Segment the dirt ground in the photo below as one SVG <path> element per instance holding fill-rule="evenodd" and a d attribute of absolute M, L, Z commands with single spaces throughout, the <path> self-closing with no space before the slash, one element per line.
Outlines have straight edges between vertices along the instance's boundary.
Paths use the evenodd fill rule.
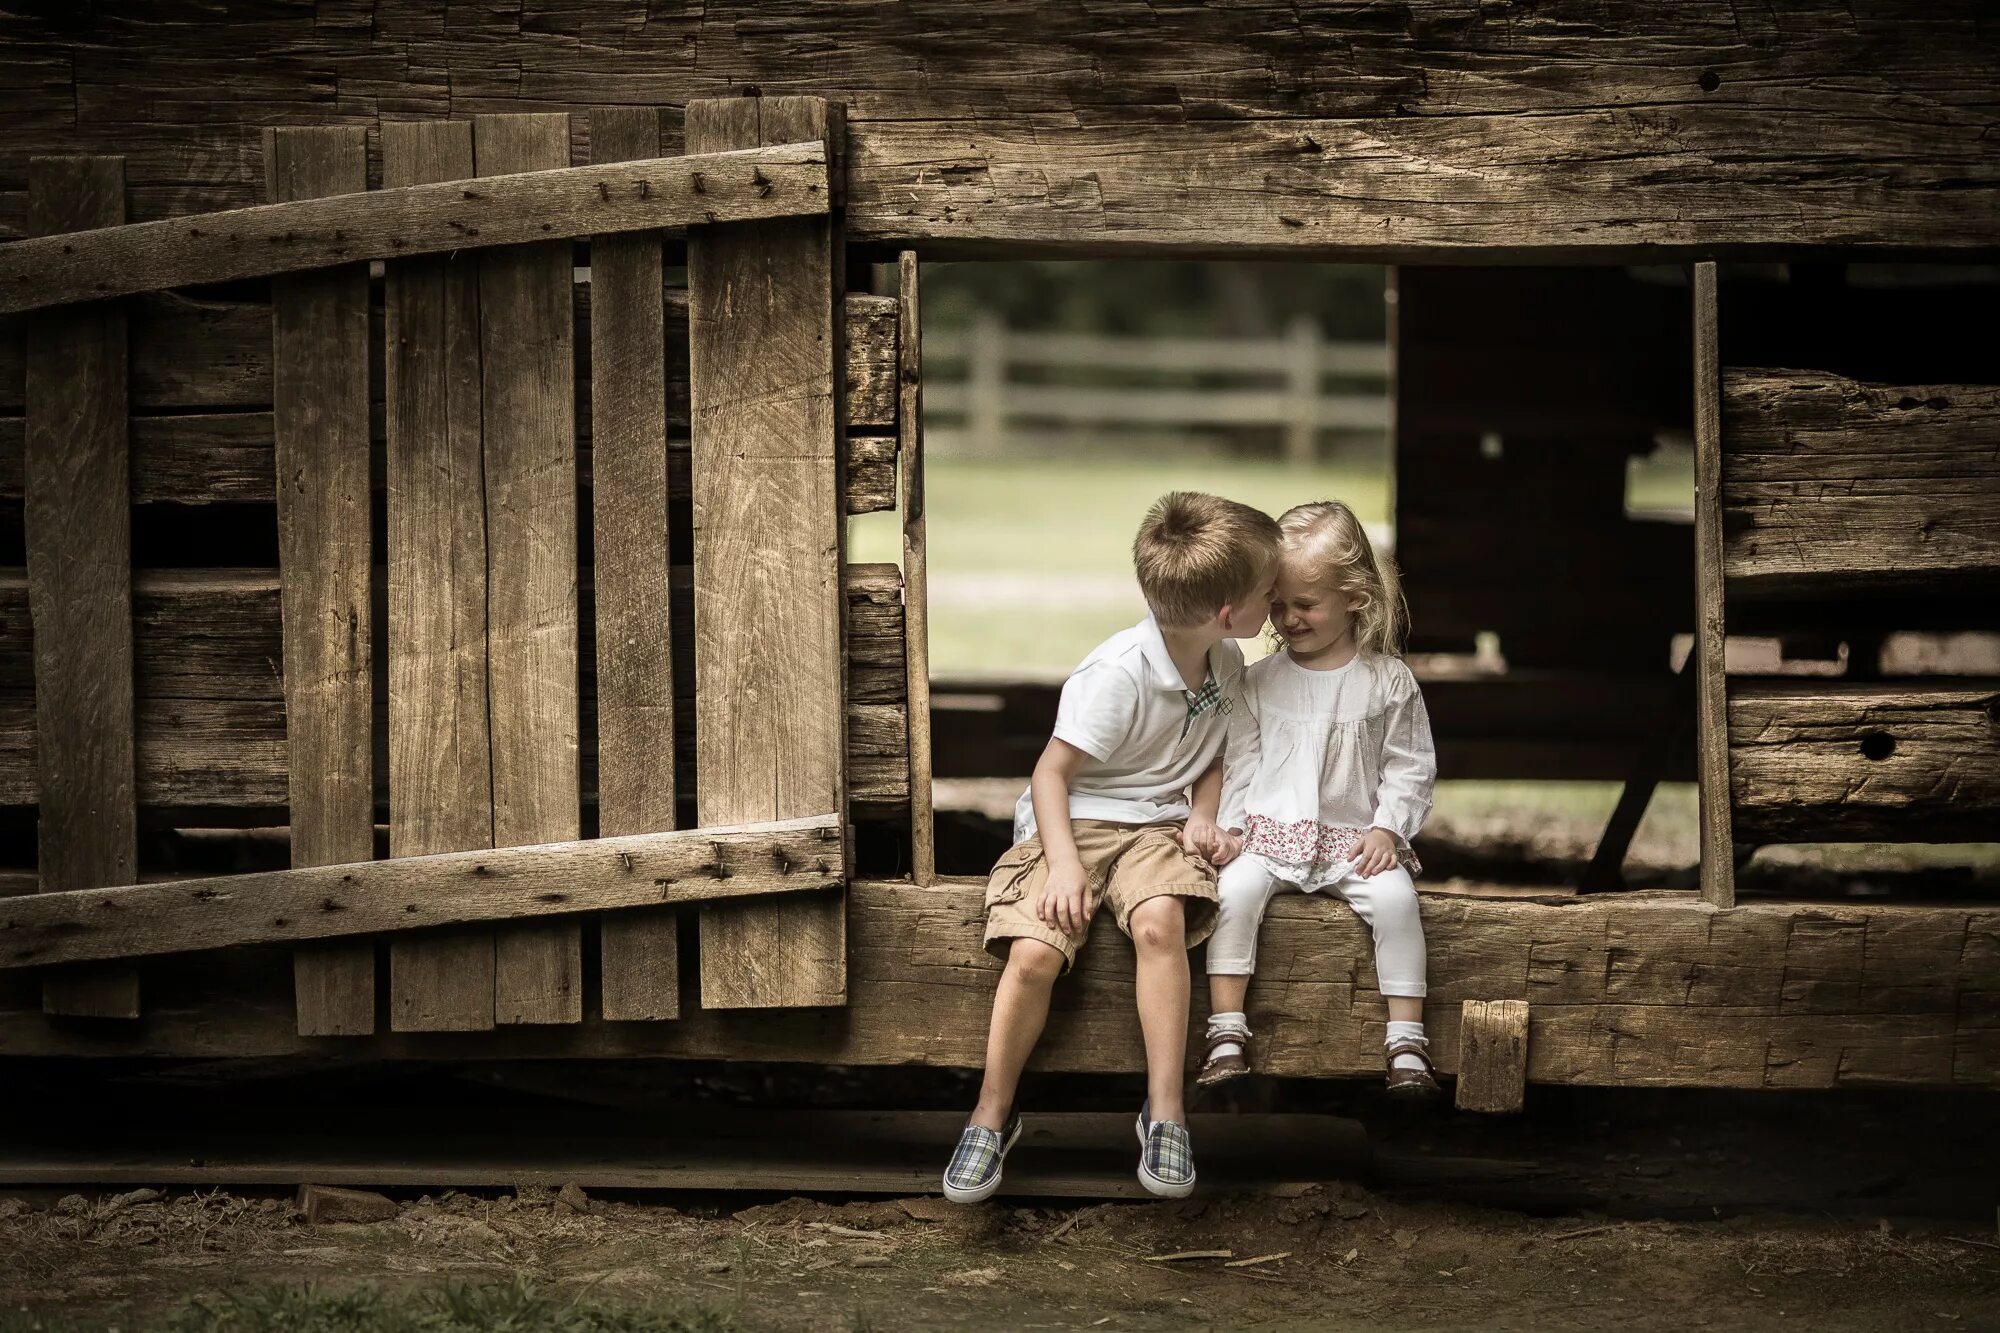
<path fill-rule="evenodd" d="M 1171 1203 L 956 1208 L 935 1197 L 839 1204 L 798 1198 L 743 1207 L 740 1200 L 633 1201 L 571 1197 L 583 1211 L 547 1192 L 408 1198 L 389 1221 L 308 1227 L 287 1200 L 212 1193 L 0 1198 L 0 1330 L 378 1326 L 319 1321 L 337 1293 L 376 1287 L 389 1295 L 511 1287 L 540 1293 L 540 1309 L 651 1310 L 668 1322 L 595 1322 L 586 1326 L 765 1330 L 1194 1328 L 1481 1329 L 2000 1328 L 2000 1237 L 1967 1224 L 1751 1217 L 1696 1223 L 1535 1217 L 1456 1204 L 1399 1202 L 1338 1183 Z M 518 1313 L 443 1326 L 578 1327 L 553 1317 L 522 1319 Z M 235 1300 L 252 1318 L 203 1317 Z"/>

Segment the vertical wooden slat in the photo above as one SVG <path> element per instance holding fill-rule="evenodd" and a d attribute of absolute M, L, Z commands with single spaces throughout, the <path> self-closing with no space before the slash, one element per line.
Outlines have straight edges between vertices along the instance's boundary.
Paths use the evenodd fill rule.
<path fill-rule="evenodd" d="M 916 252 L 906 251 L 899 255 L 898 312 L 898 425 L 905 624 L 905 645 L 913 883 L 926 887 L 935 883 L 936 874 L 928 652 L 927 529 L 922 401 L 919 270 Z"/>
<path fill-rule="evenodd" d="M 122 306 L 107 302 L 68 307 L 37 316 L 26 339 L 24 513 L 28 589 L 33 631 L 39 798 L 38 840 L 41 886 L 46 892 L 129 884 L 137 881 L 127 411 L 127 320 Z M 33 158 L 29 173 L 29 228 L 37 236 L 116 225 L 125 222 L 123 157 Z M 138 1018 L 139 975 L 128 967 L 90 967 L 51 972 L 43 984 L 44 1009 L 54 1015 Z"/>
<path fill-rule="evenodd" d="M 1693 268 L 1694 387 L 1696 463 L 1695 527 L 1697 614 L 1694 646 L 1697 700 L 1697 760 L 1700 820 L 1700 881 L 1703 900 L 1720 908 L 1734 907 L 1734 871 L 1726 700 L 1723 541 L 1721 510 L 1721 416 L 1716 264 L 1700 263 Z"/>
<path fill-rule="evenodd" d="M 366 263 L 277 278 L 273 284 L 273 415 L 279 532 L 291 863 L 297 867 L 365 861 L 373 858 L 373 763 L 371 709 L 371 625 L 369 349 L 370 295 Z M 366 940 L 299 948 L 293 957 L 298 1032 L 307 1036 L 369 1035 L 375 1028 L 375 946 Z M 268 128 L 263 142 L 267 198 L 274 203 L 367 190 L 366 131 L 359 127 Z"/>
<path fill-rule="evenodd" d="M 487 576 L 477 260 L 470 255 L 399 261 L 388 265 L 385 291 L 387 451 L 390 854 L 403 857 L 493 846 L 487 667 Z M 394 937 L 390 947 L 392 1028 L 399 1031 L 484 1030 L 494 1026 L 494 938 L 491 930 L 460 930 Z M 468 122 L 382 122 L 384 188 L 474 176 L 473 145 Z"/>
<path fill-rule="evenodd" d="M 571 244 L 566 240 L 485 252 L 478 260 L 488 553 L 488 646 L 494 843 L 498 847 L 571 840 L 580 836 L 576 469 Z M 574 920 L 503 928 L 495 937 L 495 1016 L 498 1023 L 576 1023 L 582 1018 L 581 929 Z M 548 114 L 477 116 L 473 121 L 475 163 L 480 177 L 570 166 L 568 115 Z"/>
<path fill-rule="evenodd" d="M 596 237 L 591 246 L 591 294 L 594 568 L 597 671 L 600 833 L 605 836 L 672 830 L 676 822 L 667 517 L 665 323 L 662 240 L 657 233 Z M 671 910 L 612 913 L 600 920 L 602 1016 L 608 1020 L 661 1020 L 679 1016 L 677 915 Z M 594 109 L 589 120 L 592 161 L 599 163 L 659 156 L 660 116 L 654 108 Z"/>
<path fill-rule="evenodd" d="M 700 824 L 723 824 L 845 811 L 843 528 L 837 471 L 841 450 L 839 274 L 842 234 L 838 216 L 693 229 L 688 240 L 697 698 L 697 792 Z M 845 902 L 829 900 L 707 909 L 701 915 L 701 1000 L 711 1008 L 832 1005 L 845 1003 Z M 697 153 L 824 137 L 838 161 L 839 112 L 817 97 L 701 100 L 687 106 L 686 149 Z"/>

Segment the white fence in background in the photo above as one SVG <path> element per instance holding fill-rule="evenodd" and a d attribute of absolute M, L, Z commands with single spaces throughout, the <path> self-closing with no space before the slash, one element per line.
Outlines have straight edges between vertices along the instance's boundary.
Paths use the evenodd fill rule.
<path fill-rule="evenodd" d="M 998 454 L 1012 435 L 1069 433 L 1092 427 L 1140 427 L 1154 430 L 1276 428 L 1288 460 L 1316 459 L 1322 431 L 1385 437 L 1389 427 L 1389 351 L 1382 343 L 1327 341 L 1311 318 L 1297 318 L 1280 338 L 1148 337 L 1011 330 L 983 311 L 969 328 L 938 330 L 924 335 L 926 435 L 931 446 L 950 452 Z M 1162 377 L 1211 377 L 1222 382 L 1207 386 L 1098 386 L 1018 382 L 1015 369 L 1044 370 L 1055 366 L 1071 373 L 1141 372 Z M 1338 377 L 1342 387 L 1328 391 L 1328 378 Z"/>

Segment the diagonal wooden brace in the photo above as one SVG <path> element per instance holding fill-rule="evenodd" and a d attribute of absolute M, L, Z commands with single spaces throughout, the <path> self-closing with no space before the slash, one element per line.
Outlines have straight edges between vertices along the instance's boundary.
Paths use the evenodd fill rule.
<path fill-rule="evenodd" d="M 485 850 L 11 898 L 0 905 L 0 969 L 205 950 L 241 945 L 384 933 L 470 923 L 838 889 L 846 880 L 840 822 L 832 814 L 805 819 Z"/>

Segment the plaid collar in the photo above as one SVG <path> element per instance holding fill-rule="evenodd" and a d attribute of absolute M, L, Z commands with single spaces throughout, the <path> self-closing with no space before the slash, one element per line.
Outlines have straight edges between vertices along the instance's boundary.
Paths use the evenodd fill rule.
<path fill-rule="evenodd" d="M 1187 700 L 1187 717 L 1189 722 L 1214 709 L 1220 704 L 1222 697 L 1221 687 L 1212 674 L 1206 677 L 1200 689 L 1193 691 L 1183 691 Z"/>

